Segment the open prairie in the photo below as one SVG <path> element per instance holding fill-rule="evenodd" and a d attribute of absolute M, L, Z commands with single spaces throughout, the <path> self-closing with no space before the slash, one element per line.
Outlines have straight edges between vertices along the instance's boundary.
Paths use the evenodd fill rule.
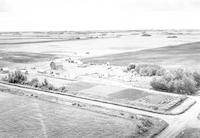
<path fill-rule="evenodd" d="M 174 46 L 180 44 L 195 42 L 200 40 L 200 32 L 178 32 L 170 33 L 166 31 L 148 31 L 152 36 L 144 37 L 146 36 L 141 36 L 142 31 L 126 31 L 128 32 L 123 32 L 118 36 L 120 32 L 113 32 L 111 37 L 109 33 L 106 34 L 110 37 L 89 38 L 87 33 L 82 35 L 88 39 L 77 40 L 75 38 L 80 36 L 76 34 L 71 36 L 70 41 L 68 39 L 58 38 L 59 34 L 49 35 L 51 42 L 40 41 L 40 37 L 41 38 L 45 37 L 43 33 L 42 37 L 39 35 L 33 36 L 29 34 L 29 38 L 38 38 L 37 43 L 31 41 L 31 39 L 25 39 L 23 35 L 15 37 L 14 42 L 12 36 L 10 35 L 1 34 L 0 37 L 0 62 L 3 65 L 10 65 L 19 61 L 20 62 L 20 58 L 23 58 L 25 60 L 21 60 L 22 63 L 27 63 L 46 60 L 46 56 L 50 60 L 55 57 L 77 56 L 78 57 L 83 58 L 100 56 L 105 55 L 109 56 L 101 57 L 97 58 L 87 59 L 84 61 L 94 61 L 98 63 L 105 63 L 109 61 L 114 64 L 120 65 L 124 65 L 131 62 L 144 62 L 145 59 L 148 59 L 147 62 L 153 62 L 152 59 L 156 59 L 155 63 L 162 59 L 171 58 L 171 53 L 172 52 L 168 53 L 168 47 L 163 49 L 163 51 L 158 49 L 153 54 L 151 49 L 148 53 L 148 51 L 143 51 L 130 53 L 133 51 L 136 51 L 161 47 L 168 46 Z M 187 52 L 192 52 L 192 50 L 196 50 L 197 46 L 196 45 L 188 51 L 185 48 L 181 50 L 179 45 L 180 54 L 174 59 L 175 63 L 181 55 L 187 54 Z M 168 38 L 169 35 L 174 35 L 179 36 L 176 38 Z M 19 43 L 15 42 L 17 40 L 24 43 Z M 62 41 L 55 40 L 56 35 L 58 37 L 57 39 Z M 120 53 L 119 55 L 109 55 L 111 54 L 115 54 Z M 170 51 L 176 50 L 176 48 L 171 47 L 174 48 Z M 191 44 L 185 47 L 191 47 Z M 168 59 L 169 63 L 172 62 Z M 123 53 L 127 51 L 129 53 Z M 4 40 L 6 37 L 6 41 Z M 31 60 L 28 59 L 31 58 Z"/>
<path fill-rule="evenodd" d="M 96 57 L 92 58 L 88 58 L 83 61 L 88 62 L 90 62 L 102 64 L 102 63 L 109 62 L 112 64 L 117 65 L 127 65 L 130 63 L 137 63 L 135 64 L 144 63 L 157 64 L 170 67 L 181 67 L 190 69 L 194 68 L 199 68 L 200 52 L 200 42 L 196 42 L 192 43 L 182 44 L 179 45 L 162 47 L 160 48 L 156 48 L 138 51 L 130 52 L 126 52 L 118 54 L 114 54 L 105 56 Z"/>
<path fill-rule="evenodd" d="M 132 137 L 136 136 L 141 138 L 148 137 L 151 133 L 151 135 L 158 132 L 160 128 L 165 127 L 162 123 L 154 119 L 152 128 L 150 128 L 149 132 L 143 135 L 137 135 L 137 125 L 140 125 L 141 121 L 136 119 L 129 120 L 104 114 L 102 114 L 73 107 L 69 106 L 65 106 L 53 103 L 42 101 L 37 99 L 33 99 L 14 95 L 10 94 L 2 93 L 0 95 L 0 102 L 1 106 L 0 111 L 0 137 L 15 137 L 19 138 L 35 137 L 39 138 L 54 137 L 62 137 L 60 138 L 69 137 L 86 137 L 90 138 L 97 137 Z"/>

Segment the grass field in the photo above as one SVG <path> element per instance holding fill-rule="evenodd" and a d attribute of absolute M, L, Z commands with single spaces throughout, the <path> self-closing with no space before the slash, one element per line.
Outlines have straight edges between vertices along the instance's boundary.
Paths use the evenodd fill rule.
<path fill-rule="evenodd" d="M 127 65 L 130 63 L 145 63 L 158 64 L 166 66 L 175 66 L 192 67 L 199 66 L 200 54 L 200 42 L 197 42 L 193 43 L 183 44 L 175 46 L 170 46 L 158 48 L 144 50 L 132 52 L 127 52 L 119 54 L 115 54 L 111 55 L 84 59 L 85 62 L 99 63 L 100 64 L 108 62 L 115 65 Z"/>
<path fill-rule="evenodd" d="M 96 85 L 88 83 L 80 82 L 76 82 L 78 83 L 74 83 L 77 88 L 75 88 L 71 90 L 69 88 L 69 93 L 75 94 L 79 96 L 82 96 L 95 99 L 108 101 L 111 102 L 119 104 L 124 104 L 134 108 L 138 108 L 144 110 L 152 111 L 162 113 L 170 113 L 171 109 L 176 108 L 176 106 L 183 102 L 188 97 L 182 96 L 174 96 L 159 94 L 154 94 L 144 91 L 132 88 L 127 88 L 116 86 L 105 85 L 97 84 Z"/>
<path fill-rule="evenodd" d="M 74 53 L 81 57 L 109 55 L 109 54 L 126 52 L 129 51 L 135 51 L 143 49 L 148 49 L 180 44 L 198 41 L 200 39 L 200 35 L 195 35 L 191 34 L 187 35 L 178 35 L 178 38 L 172 39 L 167 38 L 168 35 L 162 33 L 162 31 L 158 32 L 154 31 L 156 32 L 151 32 L 152 36 L 150 37 L 142 37 L 138 31 L 136 35 L 130 35 L 131 32 L 127 32 L 124 36 L 104 39 L 90 39 L 86 40 L 66 41 L 61 42 L 56 41 L 44 43 L 39 39 L 55 39 L 58 37 L 70 37 L 74 38 L 74 35 L 82 35 L 87 37 L 89 33 L 95 35 L 97 34 L 90 32 L 83 33 L 77 32 L 78 33 L 73 32 L 73 33 L 68 32 L 66 36 L 65 34 L 59 36 L 59 32 L 52 33 L 50 32 L 39 32 L 34 34 L 30 33 L 20 34 L 15 35 L 7 33 L 5 36 L 2 33 L 0 36 L 0 50 L 6 53 L 15 55 L 15 51 L 17 55 L 19 51 L 23 53 L 29 55 L 36 53 L 40 56 L 40 54 L 55 54 L 58 56 L 65 56 Z M 149 62 L 152 59 L 158 57 L 155 55 L 148 55 L 148 52 L 143 51 L 137 54 L 133 52 L 121 54 L 119 54 L 120 58 L 114 55 L 103 57 L 100 59 L 105 61 L 108 60 L 118 64 L 125 64 L 131 61 L 138 61 L 138 62 L 146 60 Z M 21 44 L 19 43 L 15 43 L 15 41 L 23 41 L 26 42 Z M 12 60 L 19 61 L 17 57 L 13 57 Z M 110 32 L 109 34 L 116 35 L 117 33 Z M 32 39 L 37 39 L 33 41 L 38 41 L 38 43 L 32 42 Z M 163 52 L 159 53 L 163 55 Z M 136 59 L 130 59 L 134 57 Z M 15 38 L 13 41 L 13 37 Z M 127 60 L 127 56 L 129 57 Z M 90 54 L 84 54 L 89 53 Z"/>
<path fill-rule="evenodd" d="M 24 64 L 37 62 L 48 61 L 54 57 L 55 57 L 54 55 L 50 54 L 33 53 L 31 52 L 14 52 L 0 51 L 0 67 L 5 66 L 10 66 L 14 64 Z"/>
<path fill-rule="evenodd" d="M 95 86 L 95 84 L 84 82 L 78 81 L 80 82 L 72 83 L 68 86 L 67 86 L 69 89 L 69 91 L 79 91 L 85 89 L 91 88 L 91 87 Z"/>
<path fill-rule="evenodd" d="M 99 113 L 93 112 L 86 110 L 75 108 L 71 106 L 66 106 L 54 103 L 47 102 L 38 100 L 33 98 L 23 97 L 5 93 L 0 93 L 0 102 L 1 106 L 0 111 L 0 137 L 19 137 L 23 138 L 30 137 L 36 137 L 40 138 L 47 137 L 86 137 L 90 138 L 97 137 L 136 137 L 143 138 L 153 134 L 157 133 L 164 127 L 166 127 L 166 124 L 160 120 L 157 120 L 153 118 L 150 118 L 151 127 L 148 127 L 148 131 L 142 134 L 138 134 L 138 126 L 145 120 L 134 118 L 130 120 L 122 118 Z M 149 119 L 144 117 L 143 119 L 147 120 Z"/>
<path fill-rule="evenodd" d="M 198 128 L 187 128 L 179 134 L 176 138 L 199 138 L 200 136 L 200 129 Z"/>
<path fill-rule="evenodd" d="M 115 98 L 124 99 L 131 100 L 135 100 L 141 98 L 145 96 L 150 95 L 150 94 L 143 91 L 138 90 L 134 89 L 136 90 L 130 89 L 123 89 L 125 90 L 121 90 L 121 91 L 109 94 L 108 96 Z"/>

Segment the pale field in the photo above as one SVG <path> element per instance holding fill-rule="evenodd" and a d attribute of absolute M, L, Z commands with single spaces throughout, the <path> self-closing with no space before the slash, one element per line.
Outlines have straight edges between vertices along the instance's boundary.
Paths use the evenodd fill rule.
<path fill-rule="evenodd" d="M 189 70 L 198 70 L 200 66 L 199 62 L 200 58 L 200 42 L 193 42 L 195 43 L 179 44 L 181 45 L 163 47 L 159 48 L 149 49 L 138 51 L 119 53 L 121 54 L 114 54 L 110 55 L 84 59 L 84 62 L 90 62 L 98 64 L 103 64 L 101 63 L 109 62 L 114 65 L 122 66 L 126 66 L 130 63 L 140 64 L 144 63 L 151 64 L 155 64 L 167 67 L 168 68 L 183 68 Z"/>
<path fill-rule="evenodd" d="M 134 137 L 134 136 L 142 138 L 159 132 L 161 128 L 165 127 L 166 124 L 161 124 L 160 120 L 150 118 L 153 124 L 149 129 L 149 131 L 142 135 L 137 135 L 137 125 L 141 124 L 141 121 L 138 119 L 134 119 L 130 120 L 123 118 L 113 116 L 76 108 L 75 107 L 62 105 L 39 100 L 37 99 L 20 96 L 10 94 L 1 92 L 0 97 L 0 102 L 1 106 L 0 111 L 0 137 L 4 138 L 25 138 L 30 137 L 45 138 L 47 137 L 52 138 L 57 137 L 61 138 L 70 137 L 76 138 L 81 137 L 93 138 L 96 137 L 114 137 L 118 138 L 123 137 Z"/>
<path fill-rule="evenodd" d="M 178 35 L 177 34 L 178 38 L 167 38 L 168 35 L 155 32 L 153 32 L 151 37 L 143 37 L 139 34 L 140 35 L 128 35 L 120 37 L 112 38 L 99 39 L 77 40 L 71 41 L 53 42 L 45 43 L 15 44 L 17 45 L 13 44 L 12 45 L 8 44 L 0 45 L 0 50 L 6 52 L 21 52 L 30 53 L 51 54 L 55 54 L 59 56 L 73 55 L 74 56 L 86 57 L 106 55 L 116 53 L 121 53 L 129 51 L 136 51 L 144 49 L 148 49 L 167 46 L 193 42 L 199 41 L 200 39 L 200 35 L 198 34 L 192 34 Z M 90 52 L 87 55 L 86 52 Z"/>
<path fill-rule="evenodd" d="M 175 137 L 178 138 L 198 138 L 200 135 L 200 129 L 198 128 L 188 128 L 184 129 L 178 136 Z"/>

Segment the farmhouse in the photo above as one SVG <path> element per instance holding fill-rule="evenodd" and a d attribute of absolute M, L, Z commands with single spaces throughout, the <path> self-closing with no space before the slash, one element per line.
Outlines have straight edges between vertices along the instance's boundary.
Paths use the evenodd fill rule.
<path fill-rule="evenodd" d="M 63 70 L 63 66 L 62 62 L 58 62 L 52 61 L 50 64 L 51 71 L 52 70 Z"/>

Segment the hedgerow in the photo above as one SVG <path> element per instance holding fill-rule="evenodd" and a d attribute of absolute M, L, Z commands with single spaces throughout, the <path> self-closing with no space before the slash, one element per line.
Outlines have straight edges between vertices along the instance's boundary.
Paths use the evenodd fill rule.
<path fill-rule="evenodd" d="M 199 87 L 199 74 L 187 72 L 182 69 L 176 69 L 178 70 L 170 71 L 159 77 L 153 79 L 150 84 L 155 90 L 167 91 L 168 92 L 182 94 L 190 94 L 188 95 L 194 94 L 196 93 Z"/>
<path fill-rule="evenodd" d="M 148 64 L 140 64 L 135 67 L 135 71 L 142 76 L 160 76 L 164 74 L 165 73 L 165 69 L 158 65 Z"/>
<path fill-rule="evenodd" d="M 67 92 L 68 90 L 66 86 L 61 86 L 63 87 L 56 88 L 53 84 L 49 83 L 47 79 L 44 79 L 44 80 L 41 84 L 37 78 L 34 78 L 30 81 L 27 80 L 27 76 L 19 71 L 14 71 L 16 72 L 12 72 L 8 74 L 9 75 L 1 80 L 6 81 L 10 82 L 8 83 L 13 83 L 25 85 L 28 85 L 35 88 L 39 88 L 45 90 L 50 90 L 54 91 Z"/>

